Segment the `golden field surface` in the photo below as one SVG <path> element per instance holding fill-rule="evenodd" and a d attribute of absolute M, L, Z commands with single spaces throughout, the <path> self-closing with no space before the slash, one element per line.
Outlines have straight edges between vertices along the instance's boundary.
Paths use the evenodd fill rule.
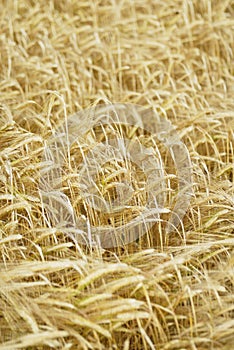
<path fill-rule="evenodd" d="M 4 0 L 0 1 L 0 350 L 34 349 L 89 350 L 136 350 L 140 349 L 181 350 L 232 350 L 234 344 L 234 0 Z M 43 158 L 45 148 L 57 127 L 71 116 L 92 106 L 107 105 L 112 103 L 131 104 L 152 108 L 160 117 L 170 121 L 188 150 L 191 160 L 193 176 L 193 193 L 188 211 L 179 227 L 169 234 L 165 233 L 166 215 L 135 242 L 115 248 L 106 248 L 79 244 L 76 235 L 50 223 L 40 191 L 40 179 L 44 169 L 50 165 Z M 93 226 L 127 223 L 137 212 L 128 208 L 122 216 L 109 217 L 85 206 L 81 197 L 77 172 L 66 164 L 64 190 L 79 216 L 86 215 Z M 109 197 L 113 196 L 116 178 L 110 176 L 113 170 L 129 175 L 134 183 L 135 202 L 145 205 L 146 197 L 146 179 L 138 168 L 125 163 L 106 166 L 109 175 L 98 184 Z M 170 168 L 167 152 L 161 145 L 160 150 L 168 167 L 168 201 L 172 203 L 177 194 Z M 90 148 L 96 134 L 111 132 L 96 128 L 84 137 L 82 150 Z M 154 144 L 150 137 L 130 128 L 124 128 L 126 133 L 145 140 L 145 145 Z"/>

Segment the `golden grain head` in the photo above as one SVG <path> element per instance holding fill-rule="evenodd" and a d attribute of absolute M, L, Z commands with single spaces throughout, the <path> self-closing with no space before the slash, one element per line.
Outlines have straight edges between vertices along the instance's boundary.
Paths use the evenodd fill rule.
<path fill-rule="evenodd" d="M 234 0 L 208 0 L 86 1 L 0 0 L 0 265 L 0 350 L 31 349 L 72 349 L 87 350 L 122 349 L 126 350 L 149 349 L 179 350 L 184 349 L 231 349 L 234 342 L 234 273 L 234 105 L 233 101 L 234 47 Z M 81 180 L 80 163 L 87 161 L 98 143 L 107 141 L 117 135 L 129 138 L 136 149 L 140 143 L 164 161 L 163 173 L 166 184 L 166 208 L 155 225 L 151 226 L 137 241 L 106 249 L 99 245 L 85 245 L 79 243 L 80 226 L 69 227 L 61 224 L 60 206 L 54 207 L 58 221 L 55 225 L 49 215 L 41 191 L 41 179 L 51 166 L 50 159 L 43 156 L 60 125 L 66 124 L 74 113 L 114 103 L 129 104 L 150 107 L 159 117 L 170 121 L 176 128 L 176 132 L 188 149 L 193 171 L 193 195 L 184 219 L 172 233 L 166 234 L 165 227 L 178 195 L 177 183 L 179 176 L 170 153 L 164 144 L 138 127 L 111 125 L 93 127 L 72 145 L 63 166 L 61 181 L 54 184 L 58 193 L 66 195 L 78 218 L 87 218 L 90 225 L 96 227 L 107 226 L 115 229 L 137 217 L 152 193 L 151 186 L 139 165 L 115 154 L 101 168 L 96 179 L 97 192 L 103 203 L 116 203 L 115 211 L 110 215 L 109 210 L 98 212 L 92 202 L 88 206 L 84 199 L 85 176 Z M 114 202 L 119 198 L 117 189 L 124 193 L 123 202 Z M 91 233 L 86 219 L 86 234 Z"/>

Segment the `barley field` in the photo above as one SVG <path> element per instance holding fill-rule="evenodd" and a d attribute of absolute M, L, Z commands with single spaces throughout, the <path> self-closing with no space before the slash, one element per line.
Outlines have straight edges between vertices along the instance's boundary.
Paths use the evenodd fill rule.
<path fill-rule="evenodd" d="M 234 346 L 234 0 L 0 0 L 0 350 L 29 349 L 92 350 L 232 350 Z M 161 201 L 157 179 L 147 180 L 147 165 L 144 171 L 130 160 L 112 155 L 110 161 L 105 163 L 95 185 L 102 197 L 99 202 L 114 203 L 116 186 L 123 188 L 124 199 L 112 214 L 108 208 L 98 211 L 92 201 L 96 192 L 89 194 L 88 187 L 81 186 L 90 177 L 81 174 L 79 164 L 88 160 L 90 152 L 96 155 L 96 168 L 102 155 L 101 141 L 106 142 L 118 133 L 135 142 L 133 149 L 148 153 L 148 163 L 158 155 L 160 165 L 157 173 L 163 175 L 166 185 L 164 189 L 166 202 L 155 220 L 145 220 L 137 238 L 116 245 L 90 244 L 80 241 L 78 224 L 71 228 L 68 224 L 69 218 L 52 202 L 46 202 L 41 191 L 41 182 L 48 184 L 51 165 L 44 153 L 59 127 L 68 123 L 75 114 L 81 136 L 79 143 L 75 142 L 63 164 L 60 187 L 53 178 L 51 183 L 67 202 L 67 208 L 74 211 L 76 217 L 86 221 L 82 229 L 90 238 L 94 229 L 107 228 L 106 243 L 110 234 L 117 234 L 119 226 L 126 225 L 137 217 L 149 197 Z M 189 185 L 190 196 L 179 197 L 178 212 L 188 205 L 183 216 L 171 231 L 166 229 L 179 193 L 178 187 L 179 176 L 173 158 L 165 144 L 138 126 L 91 125 L 87 110 L 114 104 L 151 108 L 151 113 L 166 123 L 165 132 L 170 124 L 183 144 L 189 158 L 183 174 L 191 175 Z M 57 146 L 55 142 L 54 154 L 60 154 Z M 151 121 L 144 120 L 146 130 Z"/>

